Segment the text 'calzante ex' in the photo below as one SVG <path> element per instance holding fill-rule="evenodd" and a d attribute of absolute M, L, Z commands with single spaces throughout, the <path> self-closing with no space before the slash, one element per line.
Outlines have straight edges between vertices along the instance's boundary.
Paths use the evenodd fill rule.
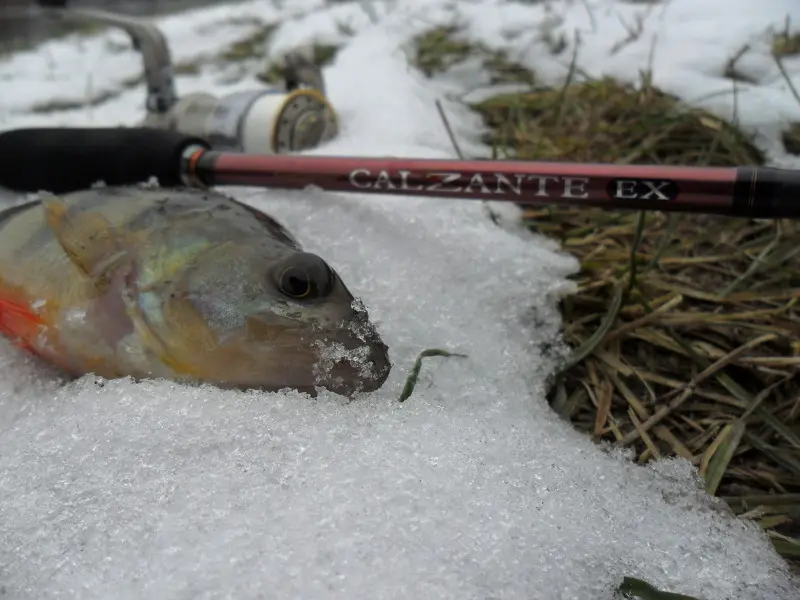
<path fill-rule="evenodd" d="M 593 178 L 531 174 L 477 173 L 467 173 L 456 171 L 438 171 L 416 172 L 405 170 L 390 172 L 386 170 L 373 171 L 365 168 L 357 168 L 349 173 L 349 182 L 355 189 L 395 192 L 446 194 L 455 194 L 487 196 L 498 195 L 532 196 L 542 198 L 589 199 L 603 195 L 618 200 L 644 200 L 667 201 L 675 199 L 678 193 L 677 183 L 670 180 L 628 179 L 614 179 L 596 178 L 593 191 Z"/>

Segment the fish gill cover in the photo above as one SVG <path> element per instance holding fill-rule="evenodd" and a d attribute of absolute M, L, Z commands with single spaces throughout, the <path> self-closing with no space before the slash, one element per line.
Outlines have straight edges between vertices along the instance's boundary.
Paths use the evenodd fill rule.
<path fill-rule="evenodd" d="M 499 209 L 502 227 L 492 222 L 483 203 L 240 189 L 226 191 L 277 217 L 312 251 L 330 260 L 376 321 L 396 367 L 383 389 L 349 403 L 332 394 L 246 393 L 158 382 L 96 381 L 92 376 L 64 386 L 50 371 L 3 343 L 0 388 L 0 588 L 8 598 L 451 598 L 461 600 L 496 598 L 611 600 L 624 576 L 640 578 L 659 588 L 710 600 L 792 600 L 800 594 L 799 584 L 756 524 L 735 519 L 707 494 L 690 464 L 669 458 L 640 467 L 619 453 L 599 447 L 555 414 L 546 402 L 546 383 L 564 350 L 557 301 L 576 287 L 570 280 L 579 264 L 554 241 L 514 225 L 515 209 Z M 674 1 L 669 3 L 577 2 L 336 2 L 263 0 L 199 10 L 160 20 L 180 68 L 179 92 L 243 90 L 257 82 L 258 60 L 220 61 L 223 52 L 271 26 L 261 42 L 277 53 L 307 41 L 340 47 L 326 73 L 329 96 L 342 117 L 343 134 L 316 154 L 452 157 L 455 152 L 434 102 L 447 93 L 463 93 L 486 82 L 476 75 L 431 82 L 409 64 L 411 39 L 440 25 L 460 24 L 474 41 L 508 51 L 547 80 L 564 80 L 571 58 L 544 51 L 560 31 L 568 45 L 577 27 L 588 45 L 577 64 L 590 72 L 632 78 L 647 66 L 655 36 L 655 75 L 674 92 L 694 98 L 712 94 L 712 109 L 731 110 L 720 79 L 710 75 L 741 42 L 799 12 L 793 2 Z M 68 38 L 0 59 L 2 126 L 135 124 L 141 116 L 142 89 L 131 88 L 141 65 L 120 34 L 101 32 L 85 39 Z M 790 164 L 776 142 L 781 123 L 797 116 L 797 104 L 778 79 L 765 76 L 737 101 L 741 121 L 764 131 L 773 162 Z M 449 121 L 464 153 L 486 155 L 481 117 L 456 101 L 443 102 Z M 407 370 L 423 348 L 444 348 L 467 357 L 428 359 L 411 398 L 398 404 Z M 646 35 L 619 52 L 612 49 L 639 16 Z M 756 73 L 766 69 L 767 53 L 749 65 Z"/>

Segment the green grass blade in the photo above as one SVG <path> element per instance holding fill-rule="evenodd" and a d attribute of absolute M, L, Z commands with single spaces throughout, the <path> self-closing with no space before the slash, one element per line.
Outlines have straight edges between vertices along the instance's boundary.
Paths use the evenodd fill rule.
<path fill-rule="evenodd" d="M 459 357 L 466 358 L 466 355 L 454 353 L 441 349 L 427 349 L 422 351 L 415 361 L 410 371 L 403 389 L 399 398 L 399 402 L 403 402 L 411 396 L 418 380 L 422 364 L 423 359 L 430 357 L 434 357 L 438 356 L 445 357 Z"/>
<path fill-rule="evenodd" d="M 714 454 L 708 466 L 706 474 L 706 489 L 710 494 L 715 495 L 722 479 L 728 467 L 733 456 L 741 441 L 745 431 L 745 423 L 742 421 L 737 421 L 729 426 L 732 430 Z"/>
<path fill-rule="evenodd" d="M 700 600 L 691 596 L 675 593 L 662 591 L 649 584 L 642 580 L 631 577 L 625 577 L 621 585 L 619 586 L 618 591 L 630 598 L 634 598 L 642 600 Z"/>

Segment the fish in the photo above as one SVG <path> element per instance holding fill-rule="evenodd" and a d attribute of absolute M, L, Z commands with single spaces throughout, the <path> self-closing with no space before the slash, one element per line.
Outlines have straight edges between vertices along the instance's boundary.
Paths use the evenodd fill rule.
<path fill-rule="evenodd" d="M 216 190 L 147 186 L 97 187 L 57 196 L 41 191 L 37 199 L 0 211 L 0 333 L 14 344 L 75 378 L 90 374 L 106 379 L 158 379 L 231 388 L 273 391 L 293 389 L 316 396 L 319 387 L 346 396 L 379 390 L 392 370 L 388 350 L 362 301 L 356 300 L 332 266 L 317 254 L 305 252 L 297 239 L 275 218 Z"/>

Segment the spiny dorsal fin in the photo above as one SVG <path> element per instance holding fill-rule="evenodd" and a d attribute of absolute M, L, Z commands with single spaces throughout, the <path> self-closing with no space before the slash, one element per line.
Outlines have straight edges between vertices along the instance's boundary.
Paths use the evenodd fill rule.
<path fill-rule="evenodd" d="M 43 191 L 40 195 L 47 222 L 59 243 L 72 262 L 82 270 L 94 283 L 99 289 L 107 285 L 106 273 L 125 255 L 118 232 L 101 213 L 69 206 L 62 198 Z"/>

